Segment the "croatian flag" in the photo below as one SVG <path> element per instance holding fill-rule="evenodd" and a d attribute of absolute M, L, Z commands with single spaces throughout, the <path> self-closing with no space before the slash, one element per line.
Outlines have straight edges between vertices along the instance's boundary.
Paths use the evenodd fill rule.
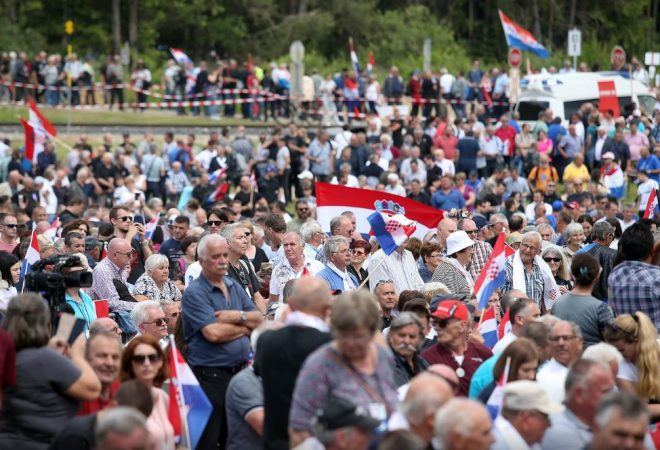
<path fill-rule="evenodd" d="M 360 68 L 357 54 L 356 53 L 354 48 L 353 39 L 349 37 L 349 50 L 352 67 L 357 76 L 360 72 Z"/>
<path fill-rule="evenodd" d="M 221 168 L 214 171 L 214 172 L 209 175 L 209 184 L 216 184 L 217 181 L 220 180 L 227 170 L 226 168 Z"/>
<path fill-rule="evenodd" d="M 22 118 L 20 118 L 21 123 L 24 129 L 25 137 L 24 156 L 26 160 L 33 161 L 35 157 L 35 150 L 37 137 L 36 136 L 36 131 L 32 124 Z"/>
<path fill-rule="evenodd" d="M 59 217 L 56 217 L 55 219 L 49 227 L 49 228 L 44 231 L 43 234 L 48 237 L 53 241 L 58 237 L 58 233 L 60 225 Z"/>
<path fill-rule="evenodd" d="M 157 216 L 150 220 L 145 226 L 145 239 L 150 240 L 152 239 L 156 228 L 158 224 L 160 213 L 158 213 Z"/>
<path fill-rule="evenodd" d="M 250 177 L 251 189 L 256 192 L 258 192 L 258 184 L 256 178 L 256 174 L 254 170 L 253 170 L 250 175 Z"/>
<path fill-rule="evenodd" d="M 414 233 L 416 227 L 415 222 L 408 219 L 404 216 L 400 214 L 390 216 L 385 213 L 376 211 L 367 218 L 372 228 L 374 235 L 383 251 L 386 255 L 390 255 Z"/>
<path fill-rule="evenodd" d="M 374 66 L 375 66 L 375 59 L 372 51 L 369 52 L 367 67 L 366 67 L 368 75 L 369 73 L 370 75 L 372 71 Z"/>
<path fill-rule="evenodd" d="M 510 320 L 510 312 L 508 308 L 498 326 L 497 331 L 498 340 L 501 340 L 505 335 L 511 331 L 512 326 Z"/>
<path fill-rule="evenodd" d="M 508 380 L 511 361 L 511 357 L 508 357 L 506 361 L 505 367 L 503 372 L 486 404 L 488 410 L 491 415 L 492 420 L 494 420 L 499 416 L 503 401 L 503 391 L 504 387 Z"/>
<path fill-rule="evenodd" d="M 230 185 L 229 183 L 222 183 L 212 194 L 211 193 L 207 199 L 207 202 L 212 203 L 214 203 L 223 200 L 226 195 L 229 191 Z"/>
<path fill-rule="evenodd" d="M 315 186 L 317 201 L 317 219 L 326 232 L 330 232 L 330 221 L 348 210 L 356 216 L 356 230 L 363 235 L 368 235 L 372 227 L 367 218 L 376 210 L 391 215 L 401 214 L 411 220 L 416 222 L 416 231 L 411 235 L 422 239 L 431 230 L 435 231 L 438 223 L 444 216 L 444 212 L 442 211 L 404 197 L 380 191 L 351 188 L 339 185 L 317 182 Z"/>
<path fill-rule="evenodd" d="M 484 340 L 484 344 L 488 347 L 492 349 L 498 341 L 498 331 L 497 324 L 494 307 L 490 306 L 487 310 L 482 313 L 481 320 L 479 327 L 480 333 Z"/>
<path fill-rule="evenodd" d="M 180 65 L 188 64 L 192 64 L 193 62 L 191 58 L 184 52 L 180 49 L 176 48 L 170 48 L 170 51 L 172 55 L 176 62 Z"/>
<path fill-rule="evenodd" d="M 549 53 L 544 46 L 539 43 L 529 31 L 523 28 L 508 17 L 499 9 L 499 14 L 501 22 L 505 35 L 508 47 L 516 47 L 524 51 L 530 51 L 542 58 L 549 58 Z"/>
<path fill-rule="evenodd" d="M 491 296 L 495 290 L 505 282 L 505 262 L 506 258 L 516 252 L 511 247 L 505 246 L 505 233 L 501 233 L 498 237 L 492 253 L 488 261 L 482 270 L 474 286 L 474 291 L 479 302 L 479 309 L 485 309 Z"/>
<path fill-rule="evenodd" d="M 34 230 L 32 233 L 30 245 L 27 250 L 25 257 L 21 266 L 20 274 L 20 278 L 23 279 L 26 275 L 32 271 L 32 266 L 37 263 L 40 259 L 40 249 L 36 233 Z"/>
<path fill-rule="evenodd" d="M 57 135 L 57 131 L 53 124 L 42 114 L 35 103 L 32 98 L 29 98 L 29 121 L 34 127 L 43 129 L 47 134 L 56 137 Z"/>
<path fill-rule="evenodd" d="M 658 205 L 657 190 L 653 189 L 650 193 L 646 206 L 643 217 L 643 219 L 653 218 L 655 214 L 655 211 Z"/>
<path fill-rule="evenodd" d="M 169 394 L 170 398 L 169 413 L 169 419 L 174 429 L 175 436 L 180 436 L 188 449 L 196 449 L 213 409 L 211 404 L 192 371 L 177 349 L 172 335 L 170 335 L 170 379 Z"/>

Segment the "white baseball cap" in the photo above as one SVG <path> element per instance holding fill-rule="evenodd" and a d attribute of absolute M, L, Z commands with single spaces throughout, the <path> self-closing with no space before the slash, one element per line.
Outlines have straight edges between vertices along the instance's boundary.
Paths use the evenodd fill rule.
<path fill-rule="evenodd" d="M 564 410 L 563 406 L 551 400 L 543 388 L 538 383 L 528 380 L 520 380 L 507 383 L 504 387 L 503 392 L 504 399 L 503 404 L 505 408 L 517 411 L 530 411 L 535 410 L 548 415 L 558 414 Z"/>
<path fill-rule="evenodd" d="M 461 230 L 449 234 L 446 241 L 447 245 L 447 254 L 448 256 L 474 245 L 474 241 L 470 239 L 465 231 Z"/>

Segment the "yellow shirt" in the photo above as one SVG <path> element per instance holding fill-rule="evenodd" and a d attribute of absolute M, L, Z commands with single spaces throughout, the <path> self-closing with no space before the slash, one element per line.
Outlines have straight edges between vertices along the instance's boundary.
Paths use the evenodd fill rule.
<path fill-rule="evenodd" d="M 590 180 L 590 175 L 586 165 L 582 164 L 579 168 L 574 163 L 570 163 L 564 170 L 563 178 L 564 182 L 568 181 L 573 182 L 576 180 L 581 180 L 585 189 L 587 189 L 588 185 L 588 181 Z"/>

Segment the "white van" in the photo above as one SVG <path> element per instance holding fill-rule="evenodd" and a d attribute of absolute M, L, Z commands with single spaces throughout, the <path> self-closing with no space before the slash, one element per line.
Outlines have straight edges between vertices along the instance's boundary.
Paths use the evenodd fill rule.
<path fill-rule="evenodd" d="M 554 74 L 545 73 L 525 76 L 521 82 L 521 93 L 517 109 L 520 114 L 521 121 L 531 123 L 538 121 L 539 113 L 550 107 L 553 112 L 554 117 L 561 117 L 566 125 L 573 113 L 577 112 L 583 103 L 590 102 L 595 104 L 599 103 L 598 81 L 614 81 L 620 109 L 622 114 L 628 104 L 634 101 L 649 115 L 653 113 L 655 106 L 655 97 L 647 85 L 637 80 L 631 80 L 627 72 L 588 72 L 586 73 Z"/>

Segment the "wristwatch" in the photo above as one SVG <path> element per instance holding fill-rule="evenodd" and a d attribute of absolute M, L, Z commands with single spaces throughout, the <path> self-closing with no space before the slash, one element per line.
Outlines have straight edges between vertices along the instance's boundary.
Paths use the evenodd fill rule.
<path fill-rule="evenodd" d="M 245 323 L 247 321 L 247 317 L 245 311 L 240 311 L 239 320 L 241 323 Z"/>

